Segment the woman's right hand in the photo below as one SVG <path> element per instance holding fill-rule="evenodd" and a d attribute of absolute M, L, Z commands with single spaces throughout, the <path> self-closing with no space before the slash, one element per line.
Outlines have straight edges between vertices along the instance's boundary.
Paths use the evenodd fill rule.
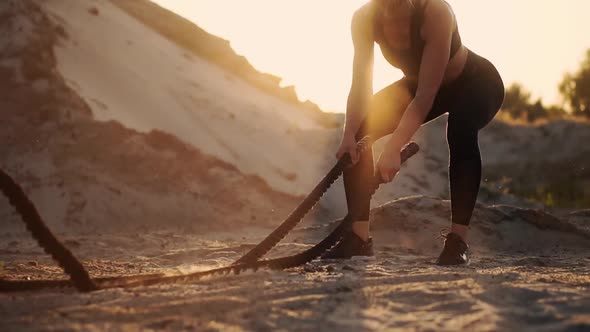
<path fill-rule="evenodd" d="M 336 158 L 339 159 L 347 153 L 349 154 L 353 165 L 358 161 L 359 157 L 357 150 L 357 144 L 356 140 L 354 136 L 344 133 L 341 139 L 340 146 L 336 154 Z"/>

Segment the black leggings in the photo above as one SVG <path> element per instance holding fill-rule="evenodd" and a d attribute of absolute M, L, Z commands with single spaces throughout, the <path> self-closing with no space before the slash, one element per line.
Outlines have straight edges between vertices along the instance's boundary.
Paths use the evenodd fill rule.
<path fill-rule="evenodd" d="M 492 120 L 502 105 L 504 97 L 504 84 L 494 65 L 486 59 L 469 50 L 464 70 L 456 80 L 441 87 L 436 97 L 431 110 L 424 122 L 428 122 L 448 112 L 447 133 L 446 137 L 449 148 L 449 172 L 452 218 L 454 224 L 468 225 L 476 202 L 481 180 L 482 166 L 477 133 Z M 398 125 L 406 105 L 401 106 L 396 104 L 396 100 L 405 99 L 409 102 L 416 92 L 416 85 L 405 77 L 373 95 L 371 106 L 356 135 L 357 140 L 369 134 L 374 141 L 393 132 Z M 360 157 L 358 163 L 344 170 L 344 185 L 349 213 L 353 220 L 369 220 L 370 198 L 366 180 L 375 173 L 372 149 L 367 149 Z"/>

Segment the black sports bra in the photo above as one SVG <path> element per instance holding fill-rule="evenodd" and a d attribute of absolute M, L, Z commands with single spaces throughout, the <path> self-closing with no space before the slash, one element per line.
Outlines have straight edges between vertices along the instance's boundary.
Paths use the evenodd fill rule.
<path fill-rule="evenodd" d="M 424 18 L 424 10 L 427 0 L 417 0 L 415 3 L 411 19 L 410 36 L 410 48 L 401 50 L 396 49 L 389 46 L 383 35 L 383 28 L 380 15 L 376 13 L 374 16 L 373 27 L 374 40 L 378 43 L 385 59 L 392 65 L 402 70 L 406 76 L 416 77 L 418 74 L 425 43 L 421 36 L 420 32 Z M 456 23 L 452 38 L 449 60 L 458 51 L 462 43 L 458 30 L 458 27 Z"/>

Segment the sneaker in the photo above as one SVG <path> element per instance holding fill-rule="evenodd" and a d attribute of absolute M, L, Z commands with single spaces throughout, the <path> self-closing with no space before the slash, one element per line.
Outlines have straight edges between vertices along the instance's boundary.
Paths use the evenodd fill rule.
<path fill-rule="evenodd" d="M 348 231 L 343 237 L 337 245 L 321 256 L 321 259 L 349 259 L 354 256 L 374 256 L 373 247 L 373 242 L 372 237 L 365 241 L 352 231 Z"/>
<path fill-rule="evenodd" d="M 468 251 L 469 247 L 462 239 L 460 236 L 454 233 L 449 233 L 444 235 L 445 239 L 444 243 L 444 247 L 441 253 L 436 262 L 437 265 L 465 265 L 469 264 L 470 260 Z"/>

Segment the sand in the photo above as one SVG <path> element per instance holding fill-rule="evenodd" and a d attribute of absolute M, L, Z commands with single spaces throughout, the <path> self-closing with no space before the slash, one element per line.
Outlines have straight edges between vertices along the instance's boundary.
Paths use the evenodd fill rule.
<path fill-rule="evenodd" d="M 0 143 L 0 165 L 22 185 L 48 224 L 96 277 L 153 272 L 188 272 L 227 265 L 259 241 L 290 212 L 333 163 L 340 131 L 324 128 L 296 106 L 253 88 L 230 73 L 188 53 L 107 1 L 15 0 L 0 3 L 0 35 L 12 37 L 0 40 Z M 441 247 L 440 229 L 449 225 L 450 214 L 446 174 L 447 156 L 444 117 L 423 128 L 415 138 L 423 150 L 406 165 L 393 183 L 380 189 L 374 199 L 371 220 L 376 249 L 375 258 L 335 262 L 316 261 L 293 270 L 248 272 L 237 276 L 216 276 L 188 284 L 107 290 L 82 295 L 70 289 L 0 294 L 0 331 L 111 330 L 171 330 L 246 331 L 284 330 L 369 331 L 393 330 L 408 331 L 581 331 L 590 330 L 590 215 L 587 210 L 555 212 L 538 203 L 493 191 L 475 209 L 470 240 L 473 259 L 468 267 L 441 268 L 432 264 Z M 585 141 L 589 126 L 583 123 L 558 122 L 543 126 L 521 127 L 495 122 L 481 133 L 484 163 L 496 171 L 529 161 L 541 168 L 547 160 L 568 164 L 575 156 L 587 154 L 586 148 L 572 143 L 562 148 L 562 140 Z M 0 197 L 0 276 L 11 279 L 64 278 L 63 274 L 32 240 L 4 197 Z M 316 210 L 270 256 L 296 253 L 321 239 L 345 211 L 340 180 Z"/>
<path fill-rule="evenodd" d="M 90 294 L 79 294 L 72 290 L 55 290 L 0 295 L 0 310 L 5 318 L 2 325 L 9 330 L 171 330 L 244 331 L 274 330 L 377 331 L 387 330 L 486 331 L 583 331 L 590 328 L 590 255 L 589 232 L 556 230 L 565 224 L 549 215 L 535 213 L 540 226 L 517 217 L 524 211 L 511 207 L 478 206 L 471 239 L 472 263 L 466 267 L 439 267 L 433 264 L 441 243 L 436 237 L 438 229 L 446 225 L 449 202 L 421 196 L 391 202 L 372 211 L 376 256 L 370 259 L 358 257 L 345 261 L 315 261 L 305 266 L 285 271 L 260 271 L 227 276 L 215 276 L 187 284 L 98 291 Z M 261 231 L 243 238 L 229 233 L 211 233 L 204 237 L 180 234 L 172 231 L 137 234 L 68 236 L 66 241 L 85 261 L 92 275 L 103 276 L 131 273 L 174 272 L 190 272 L 229 264 L 265 234 Z M 18 236 L 6 238 L 1 257 L 11 258 L 4 270 L 10 278 L 62 277 L 58 270 L 30 240 Z M 312 244 L 328 231 L 330 224 L 319 227 L 303 227 L 293 232 L 271 255 L 295 253 Z"/>

